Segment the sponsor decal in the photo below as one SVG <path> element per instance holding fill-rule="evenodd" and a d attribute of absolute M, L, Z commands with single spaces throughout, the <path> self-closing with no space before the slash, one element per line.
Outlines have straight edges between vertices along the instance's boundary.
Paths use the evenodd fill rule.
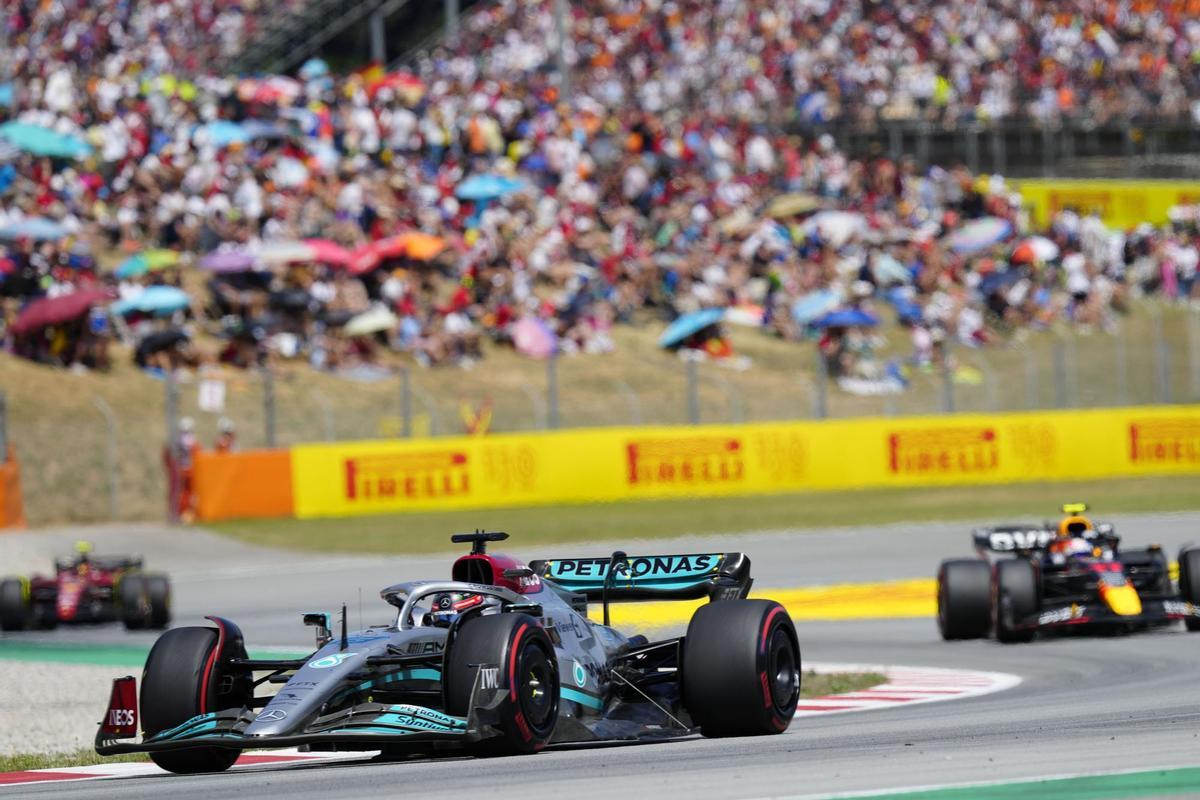
<path fill-rule="evenodd" d="M 714 571 L 719 563 L 722 554 L 700 554 L 696 555 L 638 557 L 626 560 L 627 571 L 618 571 L 618 578 L 640 578 L 650 576 L 658 577 L 702 575 Z M 548 564 L 547 575 L 554 579 L 577 578 L 604 578 L 608 573 L 609 559 L 605 558 L 585 559 L 559 559 Z"/>
<path fill-rule="evenodd" d="M 285 710 L 276 708 L 267 710 L 261 713 L 255 718 L 255 722 L 281 721 L 287 717 L 287 711 Z"/>
<path fill-rule="evenodd" d="M 332 654 L 309 662 L 307 666 L 316 669 L 322 669 L 331 668 L 339 666 L 348 659 L 356 655 L 354 652 L 346 652 Z"/>
<path fill-rule="evenodd" d="M 631 486 L 727 484 L 743 482 L 745 476 L 744 445 L 739 437 L 719 436 L 703 437 L 663 438 L 631 441 L 626 444 L 627 483 Z"/>
<path fill-rule="evenodd" d="M 435 654 L 443 652 L 444 648 L 444 641 L 428 640 L 426 641 L 414 642 L 410 643 L 407 650 L 407 654 L 412 655 L 418 655 Z"/>
<path fill-rule="evenodd" d="M 365 456 L 345 459 L 343 463 L 344 491 L 345 499 L 354 502 L 379 502 L 446 498 L 470 494 L 469 461 L 467 453 L 453 449 L 418 453 Z"/>
<path fill-rule="evenodd" d="M 1038 625 L 1048 625 L 1067 622 L 1080 618 L 1083 614 L 1083 608 L 1075 603 L 1070 606 L 1042 613 L 1038 616 Z"/>
<path fill-rule="evenodd" d="M 126 708 L 110 709 L 106 723 L 108 726 L 121 728 L 136 725 L 136 715 L 133 709 Z"/>
<path fill-rule="evenodd" d="M 993 531 L 988 534 L 989 548 L 994 551 L 1005 551 L 1043 549 L 1055 538 L 1055 532 L 1043 529 L 1035 529 L 1023 531 L 1018 530 L 1006 531 Z"/>
<path fill-rule="evenodd" d="M 578 662 L 574 662 L 573 673 L 573 679 L 578 687 L 583 687 L 586 682 L 587 673 L 582 664 Z"/>
<path fill-rule="evenodd" d="M 1051 190 L 1047 196 L 1049 217 L 1066 208 L 1084 209 L 1097 212 L 1102 219 L 1107 219 L 1112 215 L 1113 197 L 1113 192 L 1102 190 L 1071 189 Z"/>
<path fill-rule="evenodd" d="M 482 689 L 499 689 L 499 682 L 498 675 L 500 670 L 496 667 L 480 668 L 480 684 Z"/>
<path fill-rule="evenodd" d="M 1198 616 L 1196 606 L 1190 602 L 1180 601 L 1163 601 L 1163 610 L 1165 614 L 1185 617 Z"/>
<path fill-rule="evenodd" d="M 898 432 L 888 435 L 888 467 L 893 474 L 906 475 L 950 474 L 974 475 L 995 472 L 999 470 L 999 452 L 996 429 L 989 427 L 948 427 Z"/>
<path fill-rule="evenodd" d="M 1135 464 L 1200 464 L 1200 419 L 1179 417 L 1175 418 L 1137 421 L 1129 423 L 1129 460 Z"/>

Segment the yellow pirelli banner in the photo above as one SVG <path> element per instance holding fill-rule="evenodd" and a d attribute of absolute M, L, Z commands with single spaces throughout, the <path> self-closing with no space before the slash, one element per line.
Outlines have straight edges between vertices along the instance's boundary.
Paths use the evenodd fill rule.
<path fill-rule="evenodd" d="M 365 441 L 296 446 L 291 454 L 295 515 L 312 517 L 491 507 L 886 487 L 982 484 L 1050 479 L 1061 480 L 1200 472 L 1200 405 L 1050 412 L 814 421 L 718 426 L 617 428 L 398 441 Z"/>
<path fill-rule="evenodd" d="M 1146 222 L 1160 226 L 1168 221 L 1167 213 L 1172 206 L 1200 204 L 1200 181 L 1148 180 L 1035 179 L 1013 181 L 1026 205 L 1030 207 L 1033 219 L 1039 227 L 1044 227 L 1057 212 L 1070 208 L 1085 216 L 1095 211 L 1108 226 L 1123 229 L 1129 229 Z"/>

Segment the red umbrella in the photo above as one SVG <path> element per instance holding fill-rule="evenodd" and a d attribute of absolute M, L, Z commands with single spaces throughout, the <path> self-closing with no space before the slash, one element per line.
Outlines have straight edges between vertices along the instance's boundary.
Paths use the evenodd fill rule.
<path fill-rule="evenodd" d="M 336 267 L 345 267 L 349 265 L 352 259 L 352 253 L 335 242 L 324 239 L 308 239 L 302 242 L 312 250 L 316 261 Z"/>
<path fill-rule="evenodd" d="M 11 329 L 15 335 L 23 335 L 34 330 L 76 319 L 89 311 L 92 306 L 111 299 L 113 295 L 107 290 L 87 289 L 51 298 L 47 297 L 33 301 L 22 310 Z"/>
<path fill-rule="evenodd" d="M 407 234 L 400 234 L 372 242 L 357 249 L 352 254 L 347 268 L 351 274 L 360 275 L 371 271 L 378 267 L 384 260 L 403 257 L 407 251 Z"/>

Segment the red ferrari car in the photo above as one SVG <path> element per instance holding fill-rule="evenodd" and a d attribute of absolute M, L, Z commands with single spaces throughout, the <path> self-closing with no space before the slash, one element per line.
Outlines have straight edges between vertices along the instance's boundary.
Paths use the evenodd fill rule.
<path fill-rule="evenodd" d="M 141 557 L 101 557 L 92 555 L 90 543 L 79 542 L 73 556 L 56 559 L 53 576 L 9 577 L 0 582 L 0 630 L 15 631 L 33 628 L 52 629 L 61 624 L 121 621 L 127 629 L 165 628 L 171 620 L 170 582 L 165 575 L 143 572 Z"/>

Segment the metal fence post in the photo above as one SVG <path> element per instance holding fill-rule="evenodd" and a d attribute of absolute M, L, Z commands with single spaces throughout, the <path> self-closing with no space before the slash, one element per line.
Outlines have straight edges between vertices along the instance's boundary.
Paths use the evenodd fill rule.
<path fill-rule="evenodd" d="M 1072 407 L 1078 407 L 1082 405 L 1080 397 L 1078 375 L 1079 363 L 1076 338 L 1073 336 L 1067 341 L 1065 349 L 1067 392 L 1068 404 Z"/>
<path fill-rule="evenodd" d="M 110 405 L 99 395 L 93 397 L 93 403 L 104 417 L 107 430 L 106 465 L 108 474 L 109 502 L 109 510 L 110 518 L 115 520 L 119 518 L 119 495 L 117 425 L 114 412 Z"/>
<path fill-rule="evenodd" d="M 942 354 L 942 367 L 941 371 L 942 383 L 942 412 L 947 413 L 953 413 L 955 409 L 955 402 L 953 381 L 954 377 L 954 371 L 951 364 L 949 338 L 943 339 Z"/>
<path fill-rule="evenodd" d="M 1127 405 L 1129 401 L 1128 362 L 1128 348 L 1124 329 L 1122 328 L 1117 331 L 1115 343 L 1115 371 L 1117 390 L 1117 405 Z"/>
<path fill-rule="evenodd" d="M 559 401 L 557 367 L 557 348 L 549 354 L 546 364 L 548 423 L 549 429 L 557 429 L 559 425 Z"/>
<path fill-rule="evenodd" d="M 688 422 L 694 425 L 700 423 L 700 416 L 698 392 L 698 371 L 696 359 L 689 357 L 686 361 L 686 393 Z"/>
<path fill-rule="evenodd" d="M 459 30 L 459 0 L 445 0 L 444 6 L 445 26 L 448 38 L 453 40 L 458 36 Z"/>
<path fill-rule="evenodd" d="M 1067 392 L 1065 366 L 1066 359 L 1064 342 L 1060 337 L 1056 336 L 1053 341 L 1052 354 L 1054 377 L 1055 408 L 1065 408 L 1067 404 L 1066 396 Z"/>
<path fill-rule="evenodd" d="M 1194 310 L 1187 314 L 1189 354 L 1190 389 L 1193 400 L 1200 399 L 1200 311 Z"/>
<path fill-rule="evenodd" d="M 0 389 L 0 463 L 5 463 L 8 458 L 8 441 L 7 418 L 7 393 Z"/>
<path fill-rule="evenodd" d="M 1170 363 L 1169 352 L 1169 344 L 1165 341 L 1162 315 L 1159 311 L 1152 316 L 1155 348 L 1155 354 L 1157 401 L 1164 404 L 1171 402 L 1169 367 Z"/>
<path fill-rule="evenodd" d="M 403 366 L 400 371 L 402 437 L 407 438 L 412 438 L 412 393 L 410 368 Z"/>
<path fill-rule="evenodd" d="M 262 367 L 265 437 L 266 447 L 273 449 L 276 445 L 276 409 L 273 371 L 268 367 Z"/>
<path fill-rule="evenodd" d="M 1032 347 L 1025 347 L 1025 370 L 1026 404 L 1029 409 L 1037 409 L 1039 405 L 1038 370 L 1037 360 Z"/>
<path fill-rule="evenodd" d="M 167 442 L 166 449 L 170 463 L 168 471 L 168 520 L 173 523 L 179 522 L 180 517 L 178 505 L 181 489 L 177 465 L 181 456 L 179 445 L 179 421 L 178 388 L 174 369 L 168 369 L 165 376 L 165 407 Z"/>
<path fill-rule="evenodd" d="M 818 347 L 815 351 L 816 358 L 814 374 L 815 391 L 813 397 L 813 417 L 823 420 L 827 415 L 827 383 L 828 377 L 827 366 L 821 351 Z"/>

